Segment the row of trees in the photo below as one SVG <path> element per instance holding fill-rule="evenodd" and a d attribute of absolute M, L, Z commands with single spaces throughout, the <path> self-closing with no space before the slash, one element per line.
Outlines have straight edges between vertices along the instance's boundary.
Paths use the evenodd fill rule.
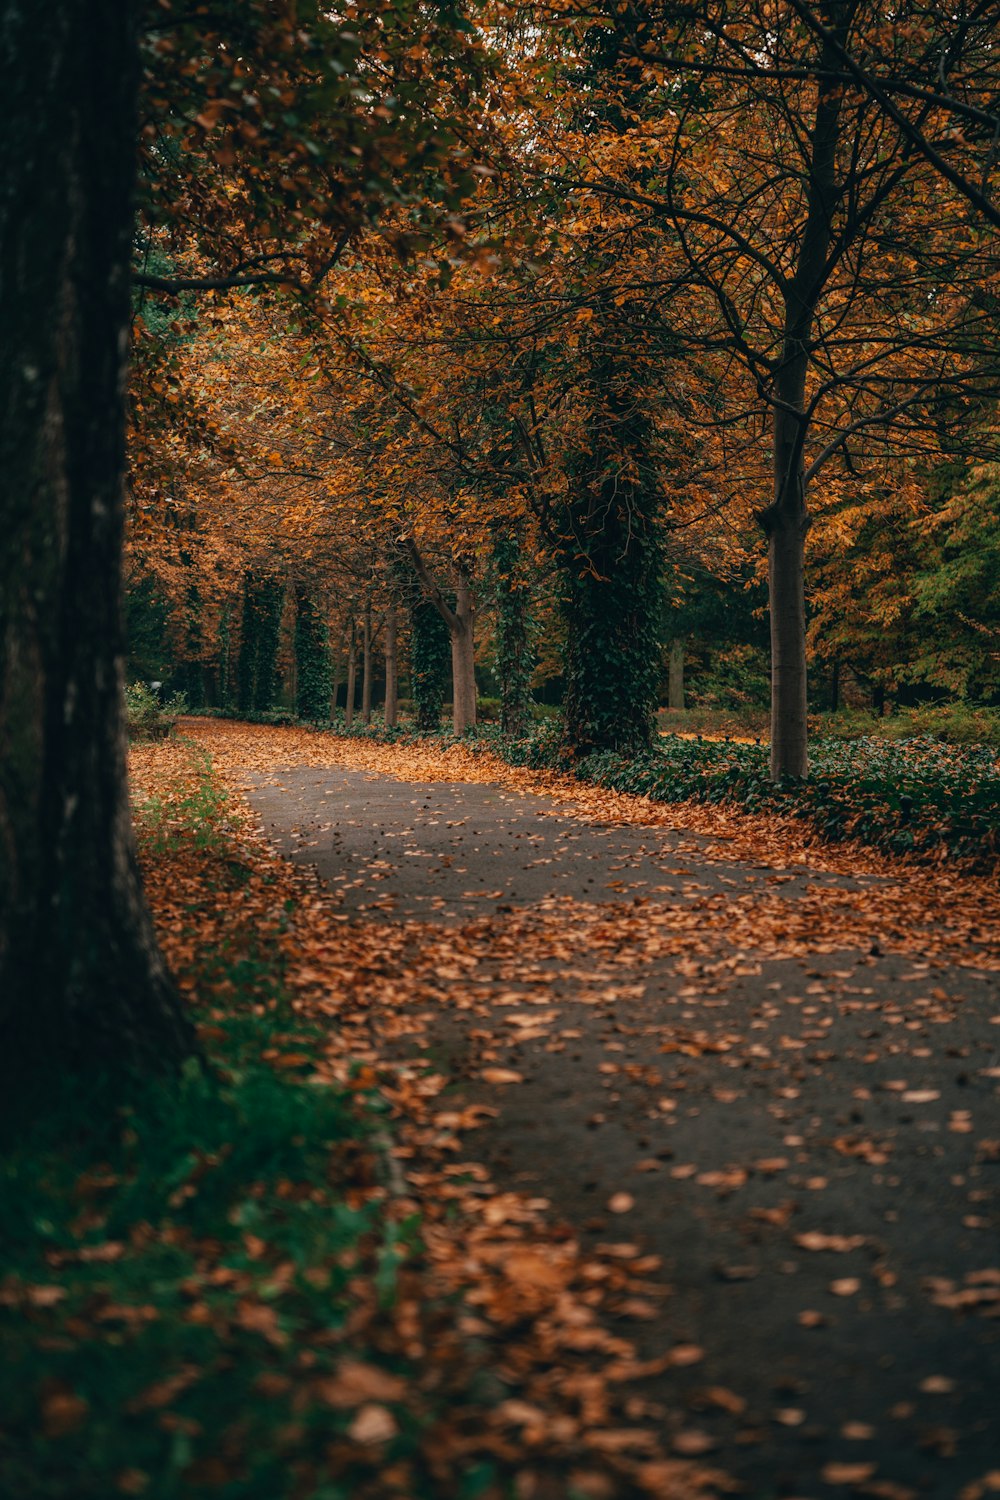
<path fill-rule="evenodd" d="M 9 0 L 0 34 L 13 94 L 2 148 L 3 322 L 9 333 L 2 452 L 8 482 L 0 621 L 3 642 L 0 985 L 33 1001 L 15 1016 L 27 1052 L 53 1043 L 78 1055 L 170 1056 L 188 1043 L 138 895 L 125 804 L 117 596 L 121 542 L 122 380 L 130 278 L 144 298 L 132 421 L 133 549 L 143 559 L 166 537 L 185 580 L 195 652 L 217 573 L 265 566 L 267 515 L 281 512 L 281 548 L 399 549 L 450 635 L 459 725 L 469 720 L 475 588 L 502 543 L 544 576 L 562 614 L 568 748 L 643 748 L 652 732 L 665 582 L 685 572 L 684 556 L 735 577 L 755 527 L 770 600 L 773 774 L 806 774 L 805 538 L 810 507 L 878 529 L 885 500 L 916 506 L 945 463 L 989 458 L 996 397 L 996 7 L 906 0 L 888 17 L 875 0 L 556 1 L 551 7 L 354 3 L 342 13 L 249 0 L 150 6 L 54 0 L 38 28 Z M 224 325 L 204 309 L 220 291 L 235 297 Z M 138 137 L 140 229 L 131 213 Z"/>
<path fill-rule="evenodd" d="M 989 218 L 928 156 L 935 131 L 948 137 L 951 162 L 989 157 L 986 148 L 955 129 L 955 115 L 989 102 L 989 21 L 977 12 L 955 38 L 932 7 L 913 7 L 907 31 L 885 30 L 878 7 L 845 0 L 816 15 L 806 7 L 564 7 L 540 25 L 482 26 L 488 62 L 480 126 L 481 182 L 461 200 L 463 247 L 401 260 L 395 252 L 400 215 L 346 246 L 327 294 L 295 301 L 258 290 L 209 317 L 179 363 L 191 437 L 180 487 L 197 497 L 207 541 L 244 525 L 264 554 L 303 539 L 332 582 L 354 556 L 402 547 L 451 633 L 457 727 L 474 717 L 472 624 L 477 593 L 494 607 L 492 565 L 499 539 L 530 573 L 550 576 L 559 605 L 567 749 L 644 750 L 651 741 L 665 642 L 698 607 L 697 578 L 745 591 L 766 574 L 771 640 L 773 774 L 806 772 L 806 656 L 854 664 L 878 685 L 901 668 L 938 686 L 987 688 L 995 667 L 995 627 L 968 614 L 977 574 L 952 565 L 991 471 L 965 472 L 992 451 L 998 371 L 995 331 L 996 244 Z M 903 117 L 850 69 L 857 55 L 890 75 L 911 113 Z M 806 531 L 814 515 L 815 604 L 806 629 Z M 953 49 L 927 94 L 930 60 L 945 42 Z M 512 560 L 510 601 L 529 591 Z M 926 622 L 945 612 L 959 625 L 947 634 Z M 921 628 L 936 650 L 918 650 Z"/>

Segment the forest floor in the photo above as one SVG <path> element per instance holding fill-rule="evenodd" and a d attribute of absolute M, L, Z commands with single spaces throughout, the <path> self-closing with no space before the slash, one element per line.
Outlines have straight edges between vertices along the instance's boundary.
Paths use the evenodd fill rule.
<path fill-rule="evenodd" d="M 711 1466 L 749 1496 L 975 1499 L 1000 1492 L 1000 1436 L 995 1405 L 1000 1352 L 1000 899 L 995 883 L 882 858 L 857 848 L 810 846 L 802 824 L 689 805 L 667 807 L 518 769 L 462 747 L 388 746 L 297 730 L 190 720 L 181 729 L 209 752 L 231 792 L 249 801 L 277 852 L 316 875 L 315 896 L 345 947 L 319 956 L 306 982 L 329 999 L 338 1044 L 436 1098 L 436 1130 L 497 1223 L 522 1211 L 591 1266 L 593 1305 L 630 1375 L 627 1418 L 648 1432 L 657 1452 Z M 510 1242 L 514 1283 L 563 1290 L 552 1262 Z M 343 960 L 359 942 L 370 954 L 362 1001 Z M 507 1402 L 523 1436 L 544 1419 L 528 1402 Z M 402 1175 L 420 1187 L 420 1145 L 400 1149 Z M 617 1262 L 632 1276 L 613 1296 L 601 1282 Z"/>

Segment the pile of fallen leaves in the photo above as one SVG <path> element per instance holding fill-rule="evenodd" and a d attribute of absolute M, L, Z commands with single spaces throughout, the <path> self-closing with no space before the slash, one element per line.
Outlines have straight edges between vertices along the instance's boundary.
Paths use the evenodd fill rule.
<path fill-rule="evenodd" d="M 603 1316 L 655 1293 L 656 1260 L 625 1241 L 586 1252 L 540 1197 L 497 1190 L 464 1141 L 490 1113 L 483 1106 L 451 1107 L 440 1097 L 446 1081 L 419 1058 L 389 1060 L 385 1039 L 405 1037 L 434 953 L 410 966 L 411 929 L 347 924 L 307 877 L 268 851 L 236 795 L 222 792 L 205 756 L 182 743 L 137 746 L 133 760 L 147 891 L 170 965 L 195 1009 L 208 1068 L 192 1063 L 172 1089 L 151 1088 L 118 1120 L 64 1119 L 71 1146 L 29 1142 L 7 1162 L 3 1207 L 13 1246 L 0 1296 L 9 1354 L 0 1466 L 5 1492 L 79 1497 L 188 1495 L 193 1488 L 238 1497 L 490 1496 L 637 1495 L 684 1497 L 727 1489 L 726 1477 L 660 1452 L 655 1423 L 631 1381 L 700 1358 L 700 1350 L 678 1344 L 643 1362 Z"/>

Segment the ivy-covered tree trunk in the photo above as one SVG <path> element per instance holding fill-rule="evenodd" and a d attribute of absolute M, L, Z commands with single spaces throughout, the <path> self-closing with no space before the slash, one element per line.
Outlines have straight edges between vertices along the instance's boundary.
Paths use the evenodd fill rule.
<path fill-rule="evenodd" d="M 326 720 L 330 711 L 332 682 L 329 634 L 325 619 L 310 589 L 303 583 L 297 582 L 295 586 L 295 605 L 296 609 L 294 638 L 296 665 L 296 710 L 299 716 L 310 721 Z"/>
<path fill-rule="evenodd" d="M 503 734 L 519 737 L 526 733 L 529 721 L 533 662 L 529 608 L 531 593 L 530 578 L 523 559 L 520 539 L 515 529 L 508 524 L 497 529 L 494 538 L 492 562 L 497 625 L 496 666 L 500 689 L 500 723 Z"/>
<path fill-rule="evenodd" d="M 447 627 L 432 603 L 421 592 L 411 605 L 411 636 L 410 649 L 412 688 L 417 730 L 422 733 L 434 733 L 439 729 L 448 681 L 450 654 L 450 639 Z"/>
<path fill-rule="evenodd" d="M 356 622 L 352 617 L 349 627 L 345 708 L 345 727 L 349 729 L 353 724 L 355 708 L 357 661 L 357 633 Z"/>
<path fill-rule="evenodd" d="M 454 734 L 461 735 L 476 723 L 477 689 L 475 674 L 475 598 L 472 585 L 471 567 L 462 560 L 456 566 L 457 579 L 453 606 L 448 601 L 430 573 L 416 543 L 410 537 L 405 545 L 425 598 L 439 616 L 446 630 L 450 646 Z"/>
<path fill-rule="evenodd" d="M 136 863 L 127 790 L 121 585 L 125 361 L 130 313 L 128 276 L 138 74 L 133 7 L 114 0 L 53 0 L 40 10 L 19 0 L 0 0 L 0 70 L 4 79 L 4 122 L 0 137 L 0 386 L 0 969 L 0 1085 L 8 1096 L 15 1080 L 41 1101 L 37 1078 L 58 1089 L 60 1070 L 87 1075 L 172 1065 L 192 1048 L 191 1032 L 156 945 Z"/>
<path fill-rule="evenodd" d="M 259 583 L 258 604 L 259 615 L 257 657 L 253 707 L 257 712 L 268 712 L 274 705 L 279 687 L 277 665 L 285 593 L 283 581 L 273 575 L 267 575 Z"/>
<path fill-rule="evenodd" d="M 365 726 L 370 726 L 372 713 L 373 634 L 372 604 L 370 597 L 366 600 L 363 618 L 363 666 L 362 689 L 362 719 Z"/>
<path fill-rule="evenodd" d="M 230 680 L 232 663 L 231 634 L 231 605 L 228 601 L 223 607 L 220 622 L 218 645 L 218 663 L 217 667 L 218 687 L 218 702 L 220 707 L 225 710 L 231 705 L 231 684 Z"/>
<path fill-rule="evenodd" d="M 240 634 L 240 645 L 237 664 L 237 706 L 240 714 L 248 714 L 253 711 L 259 652 L 259 616 L 256 602 L 257 594 L 256 581 L 252 571 L 247 571 L 244 576 L 244 587 Z"/>
<path fill-rule="evenodd" d="M 398 616 L 395 602 L 391 599 L 386 611 L 384 652 L 385 670 L 385 688 L 384 723 L 386 728 L 396 728 L 398 721 Z"/>
<path fill-rule="evenodd" d="M 571 491 L 556 552 L 563 578 L 563 609 L 566 620 L 564 746 L 574 758 L 607 749 L 635 755 L 649 749 L 653 740 L 660 674 L 659 626 L 662 590 L 662 548 L 657 519 L 662 502 L 649 453 L 649 426 L 636 403 L 628 372 L 612 361 L 601 359 L 594 374 L 595 413 L 593 449 L 571 475 Z"/>

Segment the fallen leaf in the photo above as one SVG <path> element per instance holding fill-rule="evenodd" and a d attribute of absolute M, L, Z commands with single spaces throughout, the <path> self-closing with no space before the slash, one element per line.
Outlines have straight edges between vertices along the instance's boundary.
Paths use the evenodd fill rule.
<path fill-rule="evenodd" d="M 398 1433 L 398 1425 L 392 1413 L 384 1406 L 372 1403 L 360 1407 L 348 1429 L 348 1435 L 355 1442 L 366 1445 L 370 1445 L 387 1442 Z"/>

